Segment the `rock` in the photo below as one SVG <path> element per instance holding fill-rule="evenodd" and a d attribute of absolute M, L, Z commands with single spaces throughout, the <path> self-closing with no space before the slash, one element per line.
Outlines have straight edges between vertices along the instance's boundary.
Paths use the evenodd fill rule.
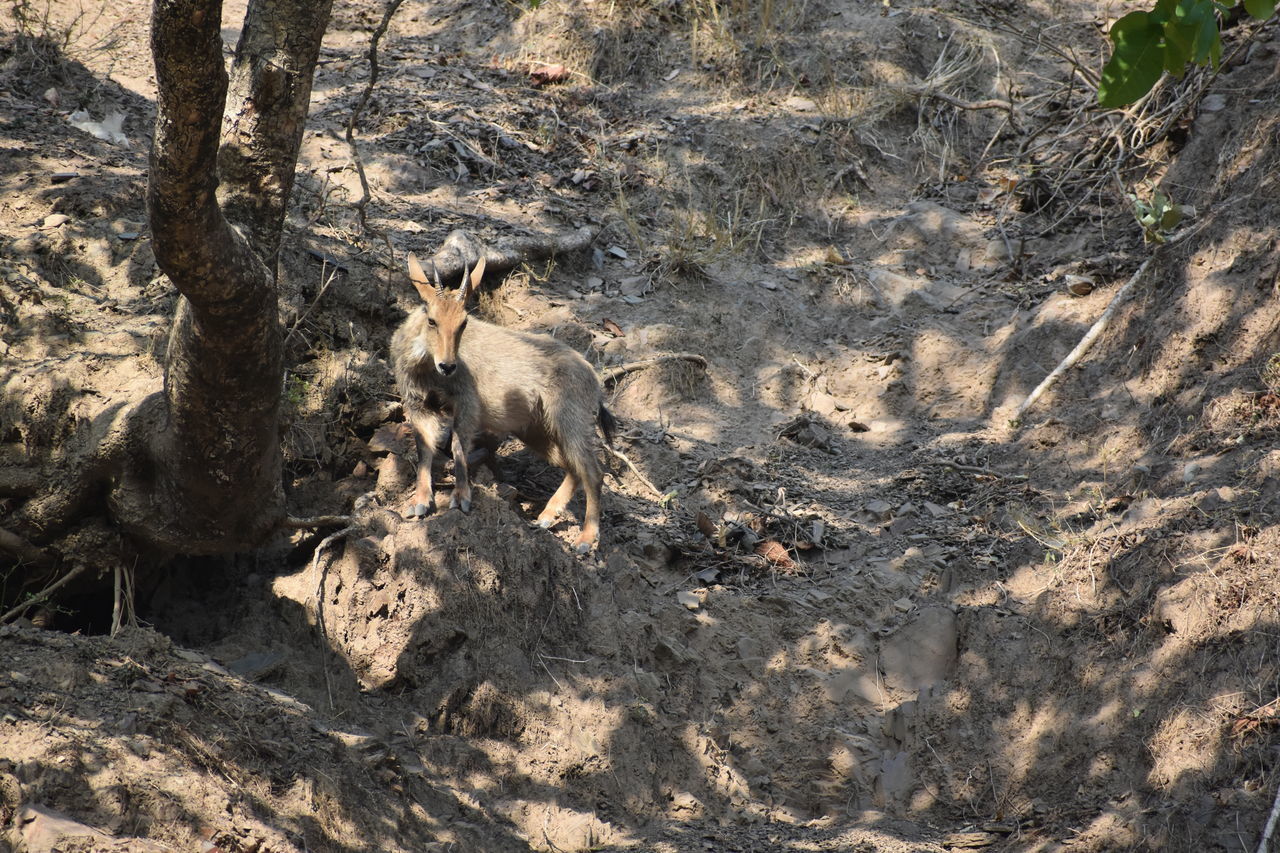
<path fill-rule="evenodd" d="M 1228 104 L 1225 95 L 1218 93 L 1213 93 L 1203 98 L 1200 104 L 1201 111 L 1206 112 L 1216 112 L 1224 110 Z"/>
<path fill-rule="evenodd" d="M 41 224 L 41 228 L 46 229 L 50 229 L 58 227 L 70 221 L 70 217 L 66 214 L 56 213 L 45 217 Z"/>
<path fill-rule="evenodd" d="M 890 807 L 902 802 L 913 786 L 914 775 L 911 768 L 908 754 L 904 752 L 893 752 L 885 751 L 882 756 L 874 788 L 874 801 L 878 807 Z"/>
<path fill-rule="evenodd" d="M 887 683 L 902 690 L 915 691 L 945 679 L 953 672 L 958 658 L 958 629 L 955 614 L 945 607 L 931 606 L 922 609 L 912 621 L 898 630 L 881 644 L 880 662 Z"/>
<path fill-rule="evenodd" d="M 631 276 L 621 280 L 618 285 L 620 293 L 626 296 L 638 297 L 643 295 L 651 288 L 651 282 L 646 276 Z"/>
<path fill-rule="evenodd" d="M 933 518 L 938 518 L 950 515 L 952 511 L 946 507 L 928 501 L 924 501 L 924 506 Z"/>
<path fill-rule="evenodd" d="M 406 460 L 403 456 L 392 453 L 383 458 L 377 467 L 377 475 L 376 488 L 377 494 L 385 501 L 393 501 L 406 494 L 414 478 L 414 466 Z"/>
<path fill-rule="evenodd" d="M 888 502 L 879 499 L 868 502 L 864 507 L 865 511 L 872 514 L 877 521 L 886 522 L 892 517 L 893 508 Z"/>
<path fill-rule="evenodd" d="M 276 651 L 252 652 L 226 665 L 228 669 L 248 681 L 257 681 L 277 669 L 284 663 L 285 657 L 282 653 Z"/>
<path fill-rule="evenodd" d="M 810 99 L 799 96 L 791 96 L 784 102 L 784 106 L 798 112 L 805 112 L 817 110 L 817 103 Z"/>
<path fill-rule="evenodd" d="M 696 611 L 703 605 L 705 598 L 705 590 L 701 595 L 697 592 L 687 591 L 679 591 L 677 594 L 677 601 L 686 608 L 691 611 Z"/>

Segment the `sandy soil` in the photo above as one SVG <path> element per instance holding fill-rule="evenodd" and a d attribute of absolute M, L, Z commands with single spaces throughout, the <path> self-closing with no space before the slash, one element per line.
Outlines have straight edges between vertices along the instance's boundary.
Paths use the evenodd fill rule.
<path fill-rule="evenodd" d="M 1014 409 L 1075 344 L 1151 251 L 1106 169 L 1088 160 L 1123 122 L 1074 123 L 1087 99 L 1066 56 L 1096 69 L 1110 5 L 786 4 L 755 9 L 679 4 L 405 2 L 379 55 L 383 75 L 358 126 L 359 154 L 373 190 L 365 232 L 354 209 L 361 187 L 342 131 L 367 79 L 368 34 L 382 8 L 364 0 L 338 8 L 323 52 L 284 251 L 281 314 L 288 336 L 286 464 L 296 514 L 351 513 L 342 535 L 298 533 L 259 553 L 176 562 L 137 580 L 132 618 L 112 637 L 110 594 L 88 593 L 0 626 L 0 849 L 261 851 L 644 850 L 660 851 L 1255 850 L 1276 792 L 1277 588 L 1280 384 L 1273 193 L 1276 44 L 1269 29 L 1229 36 L 1240 49 L 1205 93 L 1164 96 L 1176 128 L 1127 165 L 1128 188 L 1159 184 L 1201 213 L 1157 260 L 1093 351 L 1013 428 Z M 152 259 L 142 202 L 153 93 L 144 3 L 113 4 L 109 17 L 58 0 L 0 46 L 0 448 L 69 465 L 106 411 L 159 385 L 172 294 Z M 481 476 L 474 512 L 404 521 L 412 458 L 386 360 L 390 335 L 416 299 L 402 268 L 407 251 L 426 257 L 456 227 L 491 240 L 596 228 L 594 247 L 490 281 L 477 310 L 501 323 L 557 335 L 603 370 L 678 351 L 707 358 L 631 371 L 607 386 L 623 450 L 643 476 L 615 464 L 598 553 L 571 555 L 581 504 L 551 532 L 529 525 L 559 475 L 513 442 L 503 449 L 503 483 Z M 566 78 L 538 87 L 528 71 L 558 63 Z M 1017 110 L 956 107 L 1012 97 Z M 226 39 L 234 45 L 239 9 L 227 9 Z M 111 545 L 86 535 L 78 555 Z M 96 125 L 121 115 L 118 138 Z"/>

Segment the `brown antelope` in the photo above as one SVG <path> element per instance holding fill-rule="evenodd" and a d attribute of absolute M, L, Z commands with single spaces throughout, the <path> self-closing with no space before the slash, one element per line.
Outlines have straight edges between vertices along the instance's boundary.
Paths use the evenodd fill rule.
<path fill-rule="evenodd" d="M 596 456 L 596 426 L 610 442 L 615 421 L 603 402 L 603 394 L 596 372 L 578 352 L 550 336 L 508 329 L 467 316 L 466 301 L 481 280 L 485 266 L 483 256 L 469 276 L 465 274 L 455 297 L 446 295 L 437 276 L 435 286 L 430 285 L 416 257 L 408 256 L 410 279 L 425 304 L 414 310 L 393 336 L 391 350 L 397 384 L 418 449 L 417 481 L 410 515 L 419 518 L 435 511 L 431 464 L 435 453 L 451 424 L 455 485 L 449 507 L 469 512 L 472 501 L 467 456 L 484 437 L 514 435 L 551 463 L 567 471 L 564 480 L 537 518 L 538 525 L 549 528 L 564 510 L 580 484 L 585 494 L 585 517 L 575 547 L 582 554 L 598 542 L 602 470 Z"/>

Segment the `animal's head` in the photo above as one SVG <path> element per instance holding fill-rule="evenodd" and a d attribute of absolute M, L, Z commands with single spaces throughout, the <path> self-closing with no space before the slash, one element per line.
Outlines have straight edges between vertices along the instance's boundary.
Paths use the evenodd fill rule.
<path fill-rule="evenodd" d="M 459 345 L 467 324 L 466 301 L 481 281 L 485 267 L 485 259 L 483 255 L 469 275 L 464 271 L 462 284 L 453 296 L 446 293 L 437 274 L 433 285 L 429 281 L 415 255 L 409 254 L 408 263 L 411 282 L 426 304 L 426 327 L 416 345 L 415 355 L 420 359 L 431 358 L 438 373 L 447 378 L 457 370 Z"/>

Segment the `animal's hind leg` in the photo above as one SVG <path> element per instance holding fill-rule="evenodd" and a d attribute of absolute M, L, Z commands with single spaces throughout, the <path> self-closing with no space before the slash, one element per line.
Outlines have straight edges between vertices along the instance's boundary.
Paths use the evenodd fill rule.
<path fill-rule="evenodd" d="M 575 548 L 578 553 L 586 553 L 596 544 L 599 538 L 600 512 L 600 499 L 603 476 L 598 467 L 588 465 L 581 475 L 585 499 L 585 515 L 580 534 L 575 543 Z"/>
<path fill-rule="evenodd" d="M 537 519 L 538 525 L 544 528 L 550 527 L 564 510 L 567 506 L 578 486 L 577 479 L 573 473 L 567 473 L 560 486 L 549 500 Z"/>

